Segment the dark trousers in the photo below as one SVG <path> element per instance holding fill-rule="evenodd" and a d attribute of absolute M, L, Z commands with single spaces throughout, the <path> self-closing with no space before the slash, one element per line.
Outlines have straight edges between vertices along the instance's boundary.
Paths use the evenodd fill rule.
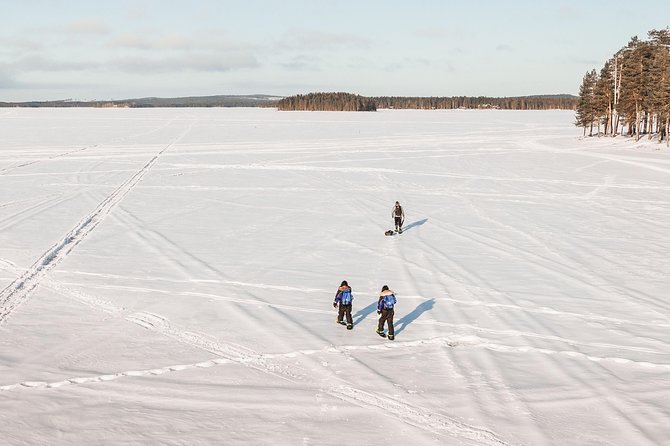
<path fill-rule="evenodd" d="M 393 309 L 382 309 L 381 315 L 379 319 L 378 326 L 378 331 L 383 331 L 385 322 L 388 323 L 388 335 L 394 336 L 394 327 L 393 323 L 394 311 Z"/>
<path fill-rule="evenodd" d="M 346 315 L 346 320 L 348 324 L 353 324 L 353 321 L 351 313 L 352 309 L 352 304 L 350 304 L 344 305 L 340 303 L 339 305 L 337 321 L 342 322 Z"/>
<path fill-rule="evenodd" d="M 402 227 L 402 217 L 394 217 L 395 225 L 395 229 L 398 230 Z"/>

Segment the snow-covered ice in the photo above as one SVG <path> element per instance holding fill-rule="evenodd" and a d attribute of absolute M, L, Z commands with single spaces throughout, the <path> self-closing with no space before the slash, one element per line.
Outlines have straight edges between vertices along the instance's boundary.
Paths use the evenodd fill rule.
<path fill-rule="evenodd" d="M 12 445 L 38 444 L 563 445 L 670 445 L 670 151 L 663 145 L 619 137 L 582 139 L 568 111 L 380 111 L 376 113 L 280 112 L 273 109 L 0 109 L 0 443 Z M 398 293 L 395 342 L 375 335 L 377 294 L 385 283 Z M 336 324 L 333 297 L 342 279 L 354 288 L 354 330 Z M 406 231 L 400 236 L 384 237 L 396 199 L 406 208 Z"/>

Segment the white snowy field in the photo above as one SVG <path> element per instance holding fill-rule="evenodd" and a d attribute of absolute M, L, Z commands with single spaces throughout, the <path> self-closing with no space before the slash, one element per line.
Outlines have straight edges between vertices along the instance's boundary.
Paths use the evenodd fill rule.
<path fill-rule="evenodd" d="M 0 444 L 13 445 L 132 444 L 429 445 L 670 445 L 670 151 L 664 145 L 621 138 L 581 139 L 571 111 L 381 111 L 374 113 L 280 112 L 273 109 L 0 109 Z M 385 283 L 397 293 L 395 342 L 375 335 L 377 294 Z M 342 279 L 354 288 L 354 330 L 336 324 L 333 296 Z M 396 199 L 406 207 L 406 231 L 400 236 L 384 237 Z"/>

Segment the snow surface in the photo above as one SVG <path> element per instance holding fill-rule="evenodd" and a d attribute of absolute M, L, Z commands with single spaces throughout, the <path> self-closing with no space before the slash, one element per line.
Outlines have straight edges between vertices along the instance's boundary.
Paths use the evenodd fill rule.
<path fill-rule="evenodd" d="M 0 444 L 50 444 L 529 445 L 670 445 L 670 152 L 663 144 L 619 138 L 581 139 L 571 111 L 380 111 L 376 113 L 280 112 L 273 109 L 3 109 L 0 118 Z M 377 294 L 385 283 L 398 293 L 395 342 L 375 335 Z M 338 284 L 346 278 L 354 290 L 354 331 L 336 324 L 332 301 Z M 395 199 L 405 206 L 407 228 L 401 236 L 385 237 Z"/>

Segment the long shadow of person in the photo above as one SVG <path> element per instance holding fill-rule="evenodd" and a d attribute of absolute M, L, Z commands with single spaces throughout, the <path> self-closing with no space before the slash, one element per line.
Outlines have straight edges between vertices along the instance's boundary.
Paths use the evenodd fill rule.
<path fill-rule="evenodd" d="M 402 227 L 402 231 L 405 232 L 410 229 L 414 227 L 422 225 L 427 222 L 428 218 L 424 218 L 424 219 L 413 222 L 407 225 Z"/>
<path fill-rule="evenodd" d="M 395 335 L 401 333 L 405 328 L 408 325 L 422 315 L 423 313 L 432 309 L 436 300 L 433 298 L 418 305 L 415 309 L 398 320 L 394 323 Z"/>
<path fill-rule="evenodd" d="M 364 308 L 357 311 L 353 316 L 353 320 L 354 324 L 357 324 L 362 321 L 370 314 L 376 311 L 377 307 L 377 302 L 374 302 Z"/>

